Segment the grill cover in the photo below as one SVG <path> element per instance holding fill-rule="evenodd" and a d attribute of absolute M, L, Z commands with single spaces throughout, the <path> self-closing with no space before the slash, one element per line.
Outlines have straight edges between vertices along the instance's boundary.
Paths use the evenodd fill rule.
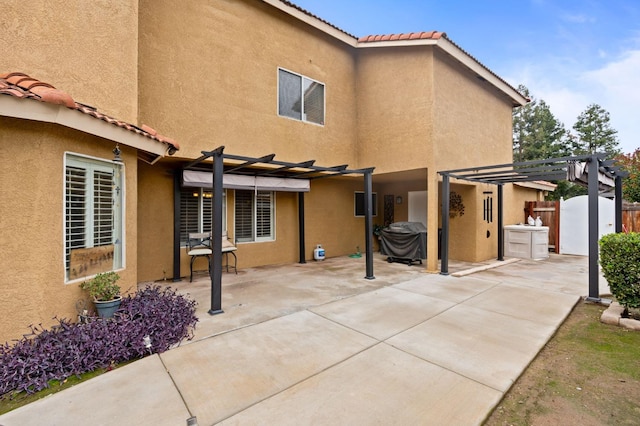
<path fill-rule="evenodd" d="M 411 260 L 426 259 L 426 236 L 427 230 L 423 224 L 419 222 L 396 222 L 383 229 L 381 233 L 380 245 L 382 254 L 394 258 Z"/>

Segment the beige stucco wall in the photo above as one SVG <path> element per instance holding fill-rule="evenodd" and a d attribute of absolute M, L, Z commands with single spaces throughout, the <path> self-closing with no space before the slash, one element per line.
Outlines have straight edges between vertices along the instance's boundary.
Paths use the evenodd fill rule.
<path fill-rule="evenodd" d="M 449 56 L 437 50 L 434 65 L 434 105 L 434 158 L 439 170 L 455 169 L 474 166 L 508 163 L 512 162 L 512 108 L 510 99 L 486 82 L 481 80 L 474 74 L 462 67 Z"/>
<path fill-rule="evenodd" d="M 511 101 L 504 95 L 469 71 L 461 67 L 449 56 L 437 50 L 434 63 L 435 94 L 433 152 L 434 160 L 438 170 L 458 169 L 467 167 L 508 163 L 512 162 L 512 134 Z M 494 185 L 477 185 L 473 191 L 468 187 L 469 183 L 453 181 L 451 187 L 460 189 L 465 203 L 465 216 L 451 220 L 450 249 L 450 258 L 460 260 L 476 262 L 489 259 L 497 255 L 497 216 L 494 216 L 494 224 L 487 224 L 483 219 L 483 207 L 484 191 L 492 191 L 497 213 L 497 191 Z M 487 230 L 491 235 L 487 239 Z"/>
<path fill-rule="evenodd" d="M 68 93 L 77 101 L 92 105 L 104 112 L 125 121 L 137 123 L 137 48 L 138 0 L 107 1 L 61 0 L 26 2 L 18 0 L 2 1 L 0 56 L 2 60 L 0 74 L 8 72 L 22 72 Z"/>
<path fill-rule="evenodd" d="M 544 192 L 511 184 L 512 185 L 505 185 L 504 193 L 505 201 L 504 224 L 509 225 L 520 223 L 526 223 L 525 206 L 525 202 L 532 201 L 544 201 Z"/>
<path fill-rule="evenodd" d="M 250 0 L 214 2 L 195 0 L 176 7 L 173 0 L 141 0 L 140 5 L 140 112 L 142 121 L 149 122 L 181 142 L 181 149 L 176 155 L 187 158 L 197 158 L 202 150 L 210 150 L 224 144 L 226 153 L 260 157 L 275 152 L 276 159 L 295 162 L 315 159 L 318 165 L 356 164 L 356 143 L 355 62 L 351 51 L 343 44 L 318 31 L 306 26 L 263 2 Z M 324 127 L 278 116 L 277 111 L 278 66 L 325 84 L 326 114 Z"/>
<path fill-rule="evenodd" d="M 174 236 L 173 205 L 174 196 L 173 177 L 170 169 L 139 162 L 138 195 L 137 201 L 138 213 L 137 223 L 138 235 L 137 241 L 138 275 L 137 280 L 139 282 L 173 278 L 173 240 Z"/>
<path fill-rule="evenodd" d="M 0 280 L 0 312 L 5 312 L 0 317 L 0 343 L 18 337 L 28 331 L 28 325 L 41 323 L 45 326 L 53 324 L 53 317 L 77 319 L 76 302 L 80 299 L 89 299 L 79 288 L 78 282 L 65 283 L 63 218 L 65 205 L 64 194 L 64 161 L 65 151 L 105 159 L 112 159 L 114 143 L 55 125 L 0 117 L 0 161 L 2 165 L 0 173 L 3 183 L 3 202 L 0 206 L 1 227 L 3 231 L 0 235 L 0 254 L 4 271 Z M 119 282 L 124 291 L 130 287 L 135 291 L 136 277 L 136 219 L 137 169 L 135 152 L 121 146 L 125 167 L 126 216 L 125 220 L 126 268 L 118 272 L 122 278 Z"/>
<path fill-rule="evenodd" d="M 418 47 L 388 48 L 375 48 L 359 49 L 358 54 L 357 81 L 358 117 L 358 155 L 361 166 L 372 165 L 376 167 L 375 173 L 383 173 L 427 167 L 432 163 L 431 147 L 433 126 L 433 47 Z"/>

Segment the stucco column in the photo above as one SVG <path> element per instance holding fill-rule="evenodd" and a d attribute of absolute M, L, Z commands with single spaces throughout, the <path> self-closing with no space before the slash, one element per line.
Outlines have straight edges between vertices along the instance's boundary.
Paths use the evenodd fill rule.
<path fill-rule="evenodd" d="M 438 273 L 438 239 L 439 217 L 439 208 L 438 195 L 439 189 L 437 172 L 432 168 L 427 169 L 427 258 L 426 267 L 428 272 Z"/>

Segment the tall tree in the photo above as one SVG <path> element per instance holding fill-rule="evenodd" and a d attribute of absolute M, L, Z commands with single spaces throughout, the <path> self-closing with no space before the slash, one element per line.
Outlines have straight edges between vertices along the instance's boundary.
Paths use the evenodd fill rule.
<path fill-rule="evenodd" d="M 578 155 L 591 154 L 597 152 L 604 152 L 615 155 L 620 153 L 619 144 L 617 136 L 617 130 L 613 129 L 610 124 L 610 113 L 597 104 L 590 104 L 585 111 L 581 113 L 573 127 L 576 133 L 571 139 L 572 150 L 574 155 Z"/>
<path fill-rule="evenodd" d="M 617 164 L 630 175 L 622 180 L 622 187 L 623 199 L 629 202 L 640 202 L 640 148 L 637 148 L 634 153 L 628 154 L 621 154 L 616 159 Z"/>
<path fill-rule="evenodd" d="M 537 100 L 532 97 L 528 89 L 523 85 L 519 85 L 518 90 L 525 96 L 532 100 L 526 105 L 513 111 L 513 156 L 515 162 L 552 158 L 570 154 L 566 141 L 567 133 L 563 125 L 553 114 L 544 100 Z"/>

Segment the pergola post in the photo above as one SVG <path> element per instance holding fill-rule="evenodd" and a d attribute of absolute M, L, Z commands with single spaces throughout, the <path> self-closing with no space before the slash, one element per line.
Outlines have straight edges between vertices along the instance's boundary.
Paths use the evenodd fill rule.
<path fill-rule="evenodd" d="M 599 179 L 599 160 L 596 155 L 592 155 L 588 160 L 588 230 L 589 252 L 589 290 L 587 300 L 594 302 L 600 302 L 599 291 L 598 240 L 599 236 L 598 231 L 599 212 L 598 209 L 599 199 L 598 195 Z"/>
<path fill-rule="evenodd" d="M 221 305 L 221 299 L 222 291 L 221 287 L 222 261 L 222 217 L 223 183 L 223 155 L 224 145 L 211 152 L 203 153 L 203 154 L 212 156 L 213 180 L 212 184 L 213 192 L 211 201 L 212 205 L 212 234 L 211 239 L 212 257 L 210 266 L 211 288 L 211 308 L 208 313 L 212 315 L 223 313 Z"/>
<path fill-rule="evenodd" d="M 622 226 L 622 206 L 623 202 L 622 187 L 622 176 L 616 174 L 615 181 L 615 191 L 614 189 L 615 197 L 615 232 L 620 233 L 623 231 Z"/>
<path fill-rule="evenodd" d="M 181 281 L 180 254 L 180 230 L 181 226 L 180 219 L 181 191 L 181 171 L 176 171 L 174 174 L 174 227 L 173 238 L 174 242 L 173 249 L 173 282 Z"/>
<path fill-rule="evenodd" d="M 366 273 L 365 279 L 375 279 L 373 264 L 373 255 L 372 234 L 373 230 L 372 225 L 372 169 L 369 169 L 364 172 L 364 186 L 365 192 L 364 196 L 365 218 L 365 239 Z"/>
<path fill-rule="evenodd" d="M 306 263 L 305 235 L 305 221 L 304 196 L 304 192 L 298 192 L 298 214 L 299 236 L 299 263 L 302 264 Z"/>
<path fill-rule="evenodd" d="M 504 236 L 503 209 L 503 185 L 498 183 L 497 188 L 497 192 L 498 212 L 497 223 L 498 233 L 497 237 L 498 243 L 498 254 L 497 261 L 504 261 Z"/>
<path fill-rule="evenodd" d="M 449 208 L 450 186 L 450 178 L 448 174 L 443 174 L 442 187 L 442 227 L 441 250 L 441 269 L 440 273 L 443 275 L 448 275 L 448 263 L 449 231 Z"/>

